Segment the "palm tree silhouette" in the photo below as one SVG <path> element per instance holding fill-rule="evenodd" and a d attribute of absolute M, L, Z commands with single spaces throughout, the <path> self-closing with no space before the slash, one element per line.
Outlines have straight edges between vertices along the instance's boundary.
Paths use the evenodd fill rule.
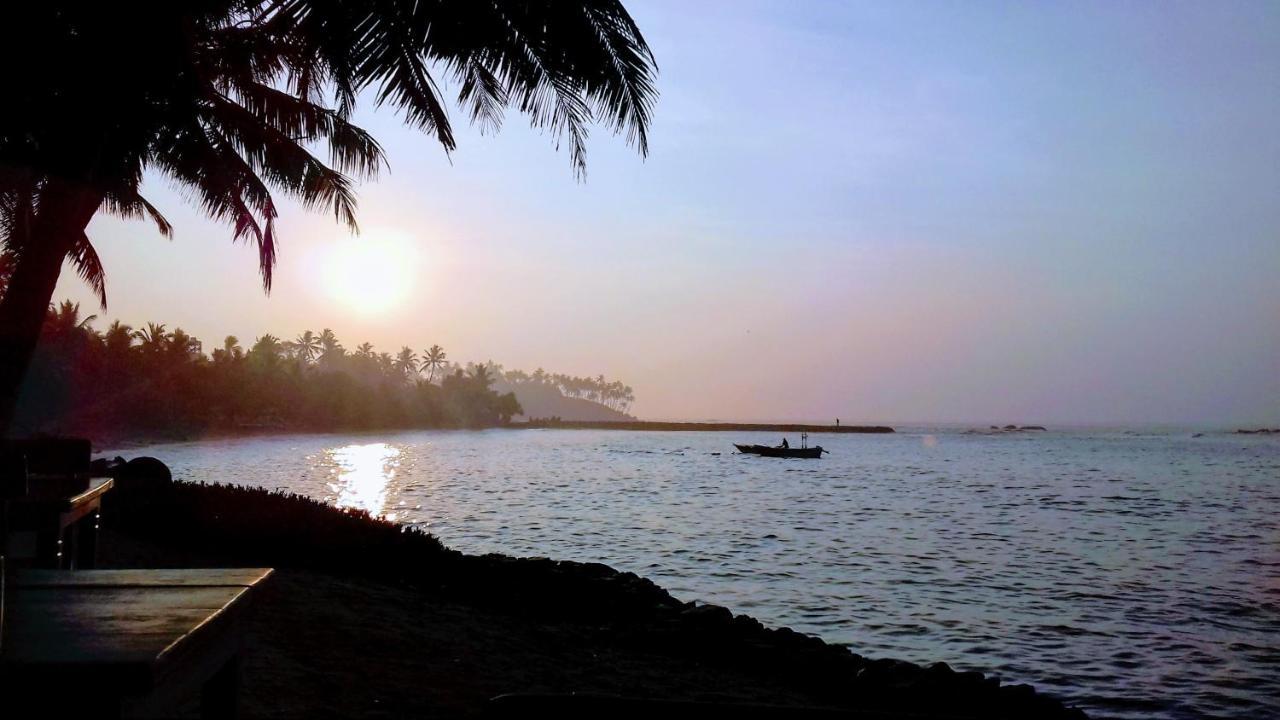
<path fill-rule="evenodd" d="M 479 386 L 484 389 L 488 389 L 489 386 L 493 384 L 494 379 L 487 364 L 480 364 L 472 368 L 469 373 L 471 379 Z"/>
<path fill-rule="evenodd" d="M 395 361 L 392 355 L 387 352 L 382 352 L 374 356 L 378 370 L 384 378 L 390 376 L 395 370 Z"/>
<path fill-rule="evenodd" d="M 418 371 L 418 360 L 416 355 L 408 346 L 404 346 L 395 357 L 392 367 L 406 379 L 416 375 Z"/>
<path fill-rule="evenodd" d="M 316 336 L 312 331 L 308 330 L 298 336 L 295 340 L 288 343 L 289 348 L 305 363 L 309 363 L 313 362 L 320 352 L 322 346 L 320 337 Z"/>
<path fill-rule="evenodd" d="M 319 335 L 318 340 L 320 346 L 319 363 L 323 368 L 334 368 L 345 354 L 345 350 L 338 340 L 333 330 L 329 328 L 324 328 Z"/>
<path fill-rule="evenodd" d="M 167 342 L 168 337 L 165 325 L 160 323 L 149 322 L 144 329 L 135 332 L 135 336 L 140 342 L 140 347 L 146 352 L 157 353 L 163 350 Z"/>
<path fill-rule="evenodd" d="M 280 358 L 284 351 L 284 346 L 276 336 L 268 333 L 258 338 L 247 354 L 248 358 L 266 367 L 273 367 L 278 364 Z"/>
<path fill-rule="evenodd" d="M 656 72 L 652 52 L 619 0 L 512 3 L 496 0 L 442 3 L 390 0 L 374 4 L 289 0 L 206 3 L 117 4 L 50 1 L 9 7 L 0 29 L 0 66 L 24 69 L 5 76 L 4 95 L 21 99 L 22 112 L 0 113 L 0 244 L 17 259 L 0 307 L 0 434 L 8 432 L 16 397 L 64 262 L 69 262 L 106 305 L 105 272 L 85 229 L 98 212 L 153 221 L 161 235 L 172 235 L 170 223 L 140 193 L 145 168 L 187 190 L 206 215 L 231 226 L 233 239 L 255 243 L 264 290 L 269 291 L 277 255 L 276 194 L 288 195 L 312 210 L 325 209 L 354 231 L 356 223 L 352 178 L 374 177 L 386 161 L 373 136 L 350 122 L 361 97 L 395 110 L 404 122 L 434 137 L 449 152 L 456 144 L 436 74 L 456 81 L 459 105 L 481 129 L 497 129 L 509 104 L 567 143 L 575 174 L 584 173 L 587 129 L 597 119 L 646 154 Z M 33 48 L 58 63 L 30 63 Z M 327 161 L 312 154 L 312 148 L 328 145 Z M 94 67 L 94 72 L 66 72 L 66 66 Z M 103 77 L 124 78 L 124 83 L 101 82 Z"/>
<path fill-rule="evenodd" d="M 213 350 L 213 360 L 216 362 L 236 362 L 242 359 L 244 354 L 237 337 L 233 335 L 228 335 L 224 339 L 222 348 Z"/>
<path fill-rule="evenodd" d="M 50 308 L 47 323 L 50 333 L 56 336 L 63 336 L 68 335 L 78 330 L 87 330 L 92 322 L 96 319 L 97 315 L 90 315 L 84 318 L 80 318 L 80 305 L 71 301 L 64 301 L 55 308 Z"/>
<path fill-rule="evenodd" d="M 103 344 L 109 355 L 118 357 L 128 352 L 132 347 L 134 336 L 132 328 L 116 320 L 111 323 L 101 336 Z"/>
<path fill-rule="evenodd" d="M 168 349 L 176 355 L 182 357 L 194 357 L 203 355 L 202 346 L 201 342 L 196 338 L 191 336 L 180 328 L 176 328 L 168 335 Z"/>
<path fill-rule="evenodd" d="M 433 382 L 437 371 L 441 369 L 446 363 L 447 354 L 439 344 L 434 344 L 424 352 L 421 364 L 421 370 L 428 372 L 428 382 Z"/>

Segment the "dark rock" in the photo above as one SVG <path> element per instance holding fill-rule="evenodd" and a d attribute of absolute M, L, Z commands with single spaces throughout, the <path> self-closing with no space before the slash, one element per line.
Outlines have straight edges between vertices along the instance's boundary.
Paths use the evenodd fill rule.
<path fill-rule="evenodd" d="M 1007 703 L 1011 701 L 1022 703 L 1029 702 L 1035 698 L 1036 692 L 1032 686 L 1025 684 L 1002 686 L 1001 691 L 1003 698 Z"/>
<path fill-rule="evenodd" d="M 890 658 L 883 658 L 866 662 L 857 673 L 856 678 L 860 683 L 872 683 L 893 686 L 901 686 L 915 680 L 922 672 L 920 667 L 912 663 Z"/>
<path fill-rule="evenodd" d="M 118 471 L 126 465 L 126 461 L 123 457 L 117 456 L 111 459 L 103 458 L 92 460 L 89 465 L 89 471 L 92 476 L 97 477 L 115 477 Z"/>
<path fill-rule="evenodd" d="M 1007 425 L 1002 429 L 1007 430 L 1016 430 L 1018 426 L 1014 425 L 1010 424 L 1011 425 Z"/>
<path fill-rule="evenodd" d="M 733 615 L 731 611 L 722 606 L 711 604 L 694 605 L 682 611 L 682 616 L 686 621 L 703 628 L 716 628 L 729 626 L 733 620 Z"/>
<path fill-rule="evenodd" d="M 153 457 L 144 456 L 130 460 L 121 467 L 117 467 L 113 476 L 116 482 L 116 488 L 123 491 L 131 491 L 140 490 L 144 491 L 162 489 L 172 484 L 172 475 L 170 469 L 161 461 Z"/>
<path fill-rule="evenodd" d="M 617 574 L 616 570 L 609 566 L 601 563 L 583 563 L 573 566 L 577 573 L 584 578 L 595 579 L 612 577 Z"/>
<path fill-rule="evenodd" d="M 1042 426 L 1034 425 L 1030 425 L 1026 426 L 1022 426 L 1019 430 L 1028 431 L 1047 431 L 1046 427 Z"/>

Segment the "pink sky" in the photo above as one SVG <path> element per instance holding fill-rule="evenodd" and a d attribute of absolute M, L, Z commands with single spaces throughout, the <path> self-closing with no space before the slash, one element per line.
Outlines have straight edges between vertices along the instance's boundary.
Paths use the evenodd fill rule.
<path fill-rule="evenodd" d="M 109 319 L 179 325 L 213 347 L 233 333 L 246 345 L 263 332 L 286 337 L 331 326 L 349 348 L 367 340 L 382 350 L 442 344 L 454 360 L 494 360 L 509 367 L 617 377 L 636 388 L 638 415 L 656 418 L 843 419 L 847 422 L 1280 423 L 1280 142 L 1272 124 L 1280 111 L 1280 21 L 1273 6 L 1166 6 L 1156 18 L 1140 7 L 990 7 L 812 5 L 795 14 L 769 3 L 631 3 L 659 59 L 661 92 L 650 157 L 643 161 L 603 130 L 592 135 L 587 183 L 575 183 L 567 157 L 513 113 L 497 137 L 464 131 L 452 158 L 384 113 L 360 116 L 388 150 L 392 170 L 359 190 L 364 239 L 412 245 L 376 285 L 410 283 L 385 309 L 362 311 L 332 264 L 336 246 L 353 241 L 328 218 L 288 208 L 280 224 L 284 240 L 274 292 L 262 295 L 251 249 L 229 244 L 230 231 L 203 218 L 159 180 L 148 194 L 178 228 L 171 244 L 144 225 L 99 218 L 89 229 L 108 271 Z M 66 273 L 56 296 L 95 305 L 73 273 Z"/>

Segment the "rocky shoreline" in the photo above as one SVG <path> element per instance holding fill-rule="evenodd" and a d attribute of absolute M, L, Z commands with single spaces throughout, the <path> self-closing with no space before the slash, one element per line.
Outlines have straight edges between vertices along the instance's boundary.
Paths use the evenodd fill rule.
<path fill-rule="evenodd" d="M 361 671 L 377 703 L 340 708 L 342 713 L 369 717 L 430 711 L 438 717 L 483 714 L 490 697 L 507 692 L 589 692 L 692 701 L 730 701 L 848 709 L 922 718 L 1084 718 L 1084 714 L 1022 685 L 1008 685 L 977 672 L 957 672 L 941 662 L 927 667 L 890 659 L 870 659 L 787 628 L 772 629 L 723 607 L 679 601 L 647 579 L 603 565 L 495 555 L 470 556 L 446 548 L 428 534 L 356 512 L 343 511 L 297 495 L 228 486 L 154 481 L 120 484 L 105 509 L 104 564 L 127 567 L 269 566 L 279 569 L 280 587 L 269 593 L 251 634 L 259 651 L 246 669 L 247 716 L 278 717 L 337 712 L 327 684 L 347 682 L 353 662 L 396 668 L 382 673 Z M 503 658 L 491 679 L 480 670 L 459 676 L 443 658 L 422 654 L 443 642 L 462 658 L 472 654 Z M 368 638 L 381 636 L 384 647 L 373 647 Z"/>

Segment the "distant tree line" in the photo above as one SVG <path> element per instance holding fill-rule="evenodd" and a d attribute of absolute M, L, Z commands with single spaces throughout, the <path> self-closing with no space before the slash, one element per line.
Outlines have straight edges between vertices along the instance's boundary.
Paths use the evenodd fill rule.
<path fill-rule="evenodd" d="M 246 348 L 232 335 L 207 354 L 201 341 L 180 329 L 153 322 L 137 329 L 116 321 L 100 332 L 91 326 L 96 316 L 82 317 L 78 303 L 65 302 L 47 313 L 37 351 L 23 386 L 15 424 L 25 432 L 75 433 L 102 438 L 184 435 L 202 432 L 262 429 L 301 430 L 352 430 L 394 428 L 475 428 L 503 425 L 523 412 L 513 392 L 496 392 L 494 385 L 503 381 L 556 383 L 565 393 L 624 408 L 634 399 L 630 388 L 617 383 L 536 372 L 505 372 L 493 363 L 454 365 L 439 344 L 425 349 L 420 356 L 407 346 L 394 355 L 364 343 L 348 351 L 331 330 L 307 331 L 288 341 L 267 333 Z"/>
<path fill-rule="evenodd" d="M 600 374 L 594 378 L 551 373 L 539 368 L 532 373 L 517 370 L 507 371 L 501 375 L 508 383 L 516 387 L 529 383 L 552 386 L 565 396 L 584 399 L 595 402 L 622 413 L 628 413 L 635 398 L 633 389 L 619 381 L 610 381 Z"/>

